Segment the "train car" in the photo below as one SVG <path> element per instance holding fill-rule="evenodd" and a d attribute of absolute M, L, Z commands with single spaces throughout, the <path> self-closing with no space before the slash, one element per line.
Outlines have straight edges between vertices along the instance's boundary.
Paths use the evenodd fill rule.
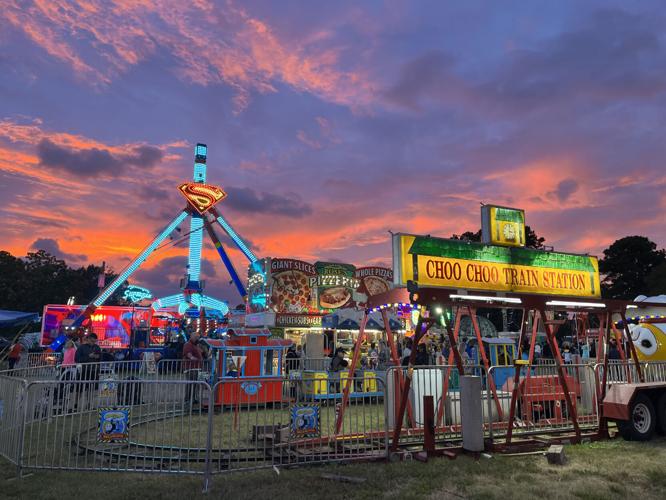
<path fill-rule="evenodd" d="M 267 329 L 229 329 L 224 339 L 204 339 L 213 351 L 213 372 L 211 376 L 212 383 L 217 384 L 214 404 L 220 406 L 235 405 L 239 403 L 269 403 L 282 402 L 285 397 L 283 393 L 283 358 L 287 349 L 293 342 L 289 340 L 270 338 L 271 334 Z"/>

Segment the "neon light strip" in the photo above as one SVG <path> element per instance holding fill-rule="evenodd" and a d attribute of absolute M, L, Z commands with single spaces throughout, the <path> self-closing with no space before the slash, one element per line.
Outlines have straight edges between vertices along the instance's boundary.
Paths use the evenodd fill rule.
<path fill-rule="evenodd" d="M 548 306 L 553 306 L 576 307 L 586 307 L 601 308 L 605 308 L 607 304 L 601 303 L 586 302 L 564 301 L 557 300 L 547 301 L 546 304 Z"/>
<path fill-rule="evenodd" d="M 203 223 L 203 217 L 192 215 L 191 219 L 188 264 L 188 268 L 189 280 L 198 283 L 200 280 L 202 245 Z"/>
<path fill-rule="evenodd" d="M 214 309 L 219 311 L 223 314 L 227 314 L 229 310 L 227 303 L 207 296 L 204 296 L 202 300 L 204 307 Z"/>
<path fill-rule="evenodd" d="M 152 307 L 156 310 L 160 308 L 164 308 L 174 306 L 181 303 L 186 301 L 182 293 L 170 296 L 164 297 L 157 300 L 153 303 Z"/>
<path fill-rule="evenodd" d="M 510 303 L 514 303 L 518 304 L 522 303 L 520 298 L 503 297 L 487 296 L 465 295 L 452 294 L 450 296 L 451 299 L 473 300 L 480 301 L 489 301 Z"/>
<path fill-rule="evenodd" d="M 159 245 L 169 234 L 173 232 L 178 225 L 188 216 L 187 212 L 183 211 L 155 238 L 149 246 L 145 248 L 137 258 L 110 284 L 96 299 L 93 303 L 94 306 L 98 307 L 104 303 L 115 291 L 120 285 L 126 281 L 129 277 L 146 259 Z"/>
<path fill-rule="evenodd" d="M 225 231 L 232 239 L 237 246 L 252 263 L 256 262 L 258 259 L 249 248 L 248 248 L 240 237 L 233 229 L 229 224 L 219 213 L 215 213 L 217 222 L 220 224 Z"/>

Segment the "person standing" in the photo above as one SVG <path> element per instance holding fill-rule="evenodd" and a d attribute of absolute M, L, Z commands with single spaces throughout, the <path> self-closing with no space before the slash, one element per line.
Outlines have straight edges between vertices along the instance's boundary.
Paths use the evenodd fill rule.
<path fill-rule="evenodd" d="M 203 357 L 203 353 L 199 345 L 199 335 L 196 331 L 191 333 L 190 337 L 183 347 L 183 369 L 187 379 L 190 383 L 187 384 L 185 394 L 185 401 L 196 403 L 198 402 L 193 390 L 195 385 L 193 382 L 197 381 L 199 372 L 202 366 Z"/>
<path fill-rule="evenodd" d="M 379 355 L 375 342 L 372 342 L 370 346 L 369 356 L 371 369 L 377 369 L 379 362 Z"/>
<path fill-rule="evenodd" d="M 97 382 L 99 378 L 100 364 L 102 356 L 101 348 L 97 344 L 97 334 L 91 333 L 85 337 L 81 346 L 77 349 L 74 357 L 77 364 L 81 364 L 81 371 L 79 375 L 80 382 L 77 386 L 77 395 L 83 392 L 84 398 L 84 406 L 80 409 L 85 409 L 87 405 L 87 395 L 92 393 L 97 390 Z"/>
<path fill-rule="evenodd" d="M 9 370 L 13 370 L 20 360 L 21 356 L 21 352 L 23 351 L 23 345 L 19 342 L 15 342 L 11 347 L 8 356 Z"/>
<path fill-rule="evenodd" d="M 77 350 L 76 346 L 73 340 L 69 339 L 65 344 L 64 349 L 63 360 L 61 366 L 67 367 L 72 366 L 76 364 L 75 357 Z"/>
<path fill-rule="evenodd" d="M 290 372 L 298 370 L 299 357 L 295 350 L 292 344 L 288 349 L 286 354 L 285 373 L 289 376 Z"/>

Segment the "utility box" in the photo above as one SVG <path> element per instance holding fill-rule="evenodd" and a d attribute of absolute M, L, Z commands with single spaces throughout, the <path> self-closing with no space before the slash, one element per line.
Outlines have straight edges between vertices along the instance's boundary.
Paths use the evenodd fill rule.
<path fill-rule="evenodd" d="M 477 376 L 460 376 L 461 405 L 461 416 L 463 449 L 473 452 L 480 452 L 484 450 L 483 429 L 483 417 L 481 391 L 482 387 L 481 378 Z"/>

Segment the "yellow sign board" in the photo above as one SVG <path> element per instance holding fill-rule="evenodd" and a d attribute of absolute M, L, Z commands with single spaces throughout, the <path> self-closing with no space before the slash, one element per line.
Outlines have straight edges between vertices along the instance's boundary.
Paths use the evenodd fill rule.
<path fill-rule="evenodd" d="M 397 285 L 406 285 L 409 280 L 422 286 L 441 287 L 446 288 L 585 297 L 600 297 L 598 262 L 596 258 L 585 255 L 568 254 L 521 248 L 502 247 L 462 241 L 398 234 L 394 237 L 394 278 Z"/>
<path fill-rule="evenodd" d="M 485 205 L 481 207 L 482 225 L 482 235 L 484 243 L 498 245 L 524 247 L 526 242 L 524 210 L 490 205 Z"/>

